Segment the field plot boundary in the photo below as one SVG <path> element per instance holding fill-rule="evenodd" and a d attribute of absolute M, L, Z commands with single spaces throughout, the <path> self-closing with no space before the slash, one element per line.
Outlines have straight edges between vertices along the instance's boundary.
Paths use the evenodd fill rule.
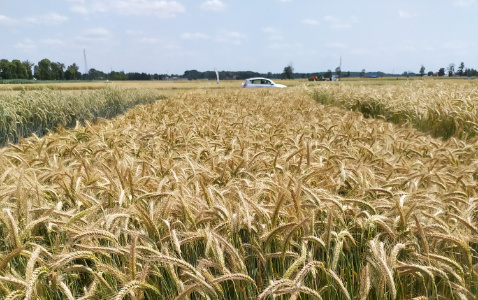
<path fill-rule="evenodd" d="M 47 88 L 31 91 L 11 92 L 0 94 L 0 145 L 3 146 L 10 142 L 17 143 L 20 139 L 33 135 L 42 136 L 50 131 L 54 131 L 60 128 L 70 128 L 78 124 L 83 124 L 87 121 L 94 122 L 99 118 L 112 118 L 139 104 L 148 104 L 166 97 L 156 90 L 148 89 L 125 89 L 118 87 L 107 87 L 99 90 L 65 91 L 52 90 Z"/>
<path fill-rule="evenodd" d="M 405 84 L 382 86 L 378 87 L 372 86 L 362 86 L 341 84 L 337 85 L 320 85 L 307 88 L 307 93 L 318 102 L 322 104 L 333 105 L 360 112 L 367 117 L 384 119 L 395 124 L 408 124 L 419 130 L 430 134 L 435 137 L 446 139 L 453 137 L 465 140 L 476 137 L 478 133 L 478 85 L 474 82 L 457 82 L 413 81 Z"/>

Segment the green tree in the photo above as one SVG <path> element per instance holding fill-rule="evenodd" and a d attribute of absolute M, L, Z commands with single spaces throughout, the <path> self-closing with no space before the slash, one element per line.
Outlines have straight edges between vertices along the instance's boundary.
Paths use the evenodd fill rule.
<path fill-rule="evenodd" d="M 361 73 L 360 71 L 360 76 L 361 78 L 365 77 L 366 70 L 364 69 L 362 69 Z"/>
<path fill-rule="evenodd" d="M 79 72 L 79 68 L 74 62 L 72 65 L 68 66 L 67 70 L 65 72 L 65 79 L 68 80 L 76 80 L 80 78 L 81 77 L 81 73 Z"/>
<path fill-rule="evenodd" d="M 445 74 L 445 68 L 440 68 L 438 72 L 438 76 L 444 76 Z"/>
<path fill-rule="evenodd" d="M 52 78 L 51 61 L 45 58 L 38 63 L 38 70 L 37 79 L 42 80 L 49 80 Z"/>
<path fill-rule="evenodd" d="M 339 67 L 338 66 L 335 70 L 336 75 L 340 78 L 341 76 L 341 68 Z"/>
<path fill-rule="evenodd" d="M 51 79 L 56 80 L 64 80 L 65 77 L 64 74 L 65 65 L 63 63 L 55 62 L 57 63 L 53 62 L 51 64 L 51 70 L 52 72 Z"/>
<path fill-rule="evenodd" d="M 89 79 L 94 80 L 105 79 L 107 76 L 104 72 L 97 70 L 93 68 L 92 68 L 88 71 L 88 75 Z"/>
<path fill-rule="evenodd" d="M 332 77 L 332 71 L 329 69 L 328 69 L 324 76 L 324 78 L 329 78 L 330 81 Z"/>
<path fill-rule="evenodd" d="M 193 80 L 205 78 L 203 76 L 199 71 L 195 70 L 188 70 L 184 72 L 183 77 L 188 79 L 189 80 Z"/>
<path fill-rule="evenodd" d="M 294 69 L 291 63 L 285 67 L 283 72 L 282 74 L 282 78 L 285 79 L 293 79 L 293 73 Z"/>
<path fill-rule="evenodd" d="M 1 59 L 3 60 L 0 60 L 0 78 L 5 79 L 13 79 L 17 78 L 16 75 L 16 69 L 14 64 L 9 61 L 5 59 Z"/>
<path fill-rule="evenodd" d="M 22 64 L 20 60 L 12 60 L 11 64 L 12 63 L 14 67 L 16 78 L 21 79 L 28 79 L 28 75 L 26 67 Z"/>
<path fill-rule="evenodd" d="M 22 65 L 23 63 L 27 71 L 27 78 L 31 80 L 32 78 L 33 80 L 33 75 L 32 68 L 34 67 L 34 63 L 29 62 L 31 61 L 26 60 L 22 62 Z"/>
<path fill-rule="evenodd" d="M 425 68 L 422 64 L 419 72 L 421 74 L 419 75 L 423 77 L 425 74 Z"/>
<path fill-rule="evenodd" d="M 465 65 L 464 67 L 464 62 L 461 62 L 459 67 L 458 68 L 458 74 L 459 76 L 463 76 L 464 75 L 464 71 Z"/>
<path fill-rule="evenodd" d="M 111 71 L 109 74 L 110 79 L 113 80 L 127 80 L 126 73 L 125 75 L 124 71 L 117 72 L 115 71 Z"/>

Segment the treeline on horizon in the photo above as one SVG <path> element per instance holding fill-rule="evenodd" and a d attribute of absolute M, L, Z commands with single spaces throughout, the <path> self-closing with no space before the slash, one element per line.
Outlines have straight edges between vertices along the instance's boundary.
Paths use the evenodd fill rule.
<path fill-rule="evenodd" d="M 190 80 L 216 80 L 216 71 L 207 71 L 187 70 L 182 75 L 176 74 L 152 74 L 135 72 L 113 71 L 106 73 L 93 68 L 89 69 L 87 73 L 81 73 L 78 65 L 74 63 L 68 66 L 59 62 L 53 62 L 45 58 L 35 64 L 27 60 L 26 61 L 1 59 L 0 62 L 0 82 L 10 82 L 30 80 L 60 80 L 155 80 L 183 79 Z M 339 75 L 341 77 L 376 77 L 399 76 L 424 76 L 423 68 L 419 73 L 407 72 L 400 74 L 391 74 L 378 71 L 374 72 L 366 72 L 364 69 L 360 72 L 343 72 L 338 68 L 335 73 L 328 69 L 326 72 L 302 73 L 293 73 L 292 77 L 288 76 L 286 78 L 285 73 L 262 73 L 251 71 L 218 71 L 220 80 L 240 80 L 252 77 L 267 77 L 272 79 L 293 78 L 297 79 L 302 78 L 308 78 L 315 76 L 326 78 L 331 78 L 333 74 Z M 438 72 L 428 72 L 427 75 L 432 76 L 478 76 L 478 71 L 472 68 L 464 68 L 462 62 L 456 73 L 452 68 L 448 67 L 445 73 L 445 68 L 441 68 Z"/>

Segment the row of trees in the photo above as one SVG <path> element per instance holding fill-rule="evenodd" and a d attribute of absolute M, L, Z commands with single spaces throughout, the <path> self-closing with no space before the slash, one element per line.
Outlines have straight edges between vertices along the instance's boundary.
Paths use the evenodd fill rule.
<path fill-rule="evenodd" d="M 11 62 L 3 58 L 0 62 L 0 79 L 26 79 L 30 80 L 34 79 L 43 80 L 74 80 L 81 79 L 81 73 L 78 71 L 79 67 L 74 63 L 66 68 L 64 63 L 52 62 L 50 60 L 46 59 L 41 60 L 37 65 L 27 60 L 22 62 L 19 60 L 12 60 Z"/>
<path fill-rule="evenodd" d="M 22 62 L 18 60 L 9 61 L 3 58 L 0 62 L 0 78 L 9 79 L 33 79 L 32 67 L 33 65 L 28 60 Z"/>
<path fill-rule="evenodd" d="M 465 69 L 464 62 L 461 62 L 455 73 L 455 64 L 453 63 L 449 64 L 448 68 L 440 68 L 438 72 L 434 72 L 430 71 L 426 74 L 429 76 L 465 76 L 469 77 L 474 76 L 478 76 L 478 71 L 472 68 Z M 335 70 L 335 74 L 339 77 L 355 77 L 360 76 L 361 78 L 370 76 L 377 77 L 392 76 L 396 76 L 396 74 L 386 74 L 380 71 L 366 73 L 364 68 L 360 73 L 347 71 L 344 75 L 339 65 Z M 304 78 L 310 77 L 305 77 L 303 73 L 301 75 L 293 73 L 294 69 L 291 63 L 284 68 L 281 78 L 283 79 Z M 326 78 L 331 78 L 333 74 L 330 69 L 323 73 L 313 73 L 309 76 L 315 76 Z M 414 76 L 418 74 L 412 72 L 404 72 L 401 76 Z M 425 67 L 422 65 L 419 72 L 420 77 L 425 75 Z"/>
<path fill-rule="evenodd" d="M 111 71 L 109 74 L 95 69 L 91 69 L 86 73 L 82 74 L 79 70 L 79 66 L 74 63 L 68 66 L 67 68 L 65 64 L 58 62 L 53 62 L 46 58 L 39 61 L 37 65 L 27 60 L 24 61 L 16 60 L 9 61 L 5 59 L 0 59 L 0 80 L 12 80 L 17 79 L 34 80 L 32 79 L 41 80 L 117 80 L 150 80 L 154 79 L 159 80 L 166 78 L 167 75 L 140 73 L 135 72 L 130 73 Z"/>
<path fill-rule="evenodd" d="M 202 72 L 195 70 L 186 70 L 183 75 L 150 74 L 133 72 L 128 73 L 113 71 L 106 73 L 92 68 L 86 73 L 82 74 L 79 70 L 79 66 L 74 63 L 68 66 L 59 62 L 53 62 L 46 58 L 39 61 L 37 65 L 27 60 L 24 61 L 16 60 L 9 61 L 5 59 L 0 59 L 0 80 L 19 79 L 23 79 L 30 80 L 34 79 L 41 80 L 162 80 L 170 78 L 182 78 L 190 80 L 196 80 L 200 79 L 215 80 L 216 76 L 215 71 L 208 71 Z M 330 79 L 334 73 L 330 69 L 322 73 L 295 73 L 292 64 L 288 64 L 282 73 L 261 73 L 250 71 L 220 71 L 218 76 L 222 79 L 242 79 L 259 76 L 267 77 L 273 79 L 281 79 L 310 78 L 310 76 L 316 76 Z M 418 74 L 411 72 L 404 72 L 401 76 L 423 76 L 427 74 L 430 76 L 438 75 L 436 76 L 478 76 L 478 71 L 471 68 L 466 69 L 462 61 L 456 71 L 453 63 L 446 68 L 442 68 L 437 72 L 430 71 L 425 74 L 425 67 L 422 65 Z M 340 77 L 370 77 L 397 76 L 397 74 L 386 74 L 382 72 L 370 72 L 366 73 L 364 68 L 361 72 L 342 72 L 341 68 L 337 67 L 334 74 Z"/>
<path fill-rule="evenodd" d="M 452 76 L 464 76 L 469 77 L 474 76 L 478 76 L 478 71 L 472 68 L 465 68 L 464 62 L 461 62 L 456 71 L 455 70 L 455 64 L 451 62 L 447 68 L 441 68 L 436 72 L 429 71 L 427 74 L 429 76 L 444 76 L 446 75 L 451 77 Z M 425 68 L 422 64 L 419 72 L 420 77 L 425 75 Z"/>

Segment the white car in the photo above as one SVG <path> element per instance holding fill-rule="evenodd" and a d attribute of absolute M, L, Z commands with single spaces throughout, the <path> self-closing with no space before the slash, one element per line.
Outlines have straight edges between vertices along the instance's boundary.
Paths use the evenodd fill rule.
<path fill-rule="evenodd" d="M 244 83 L 242 83 L 242 87 L 245 88 L 286 88 L 287 86 L 281 84 L 277 84 L 275 83 L 271 80 L 266 78 L 260 77 L 256 77 L 252 78 L 246 79 Z"/>

